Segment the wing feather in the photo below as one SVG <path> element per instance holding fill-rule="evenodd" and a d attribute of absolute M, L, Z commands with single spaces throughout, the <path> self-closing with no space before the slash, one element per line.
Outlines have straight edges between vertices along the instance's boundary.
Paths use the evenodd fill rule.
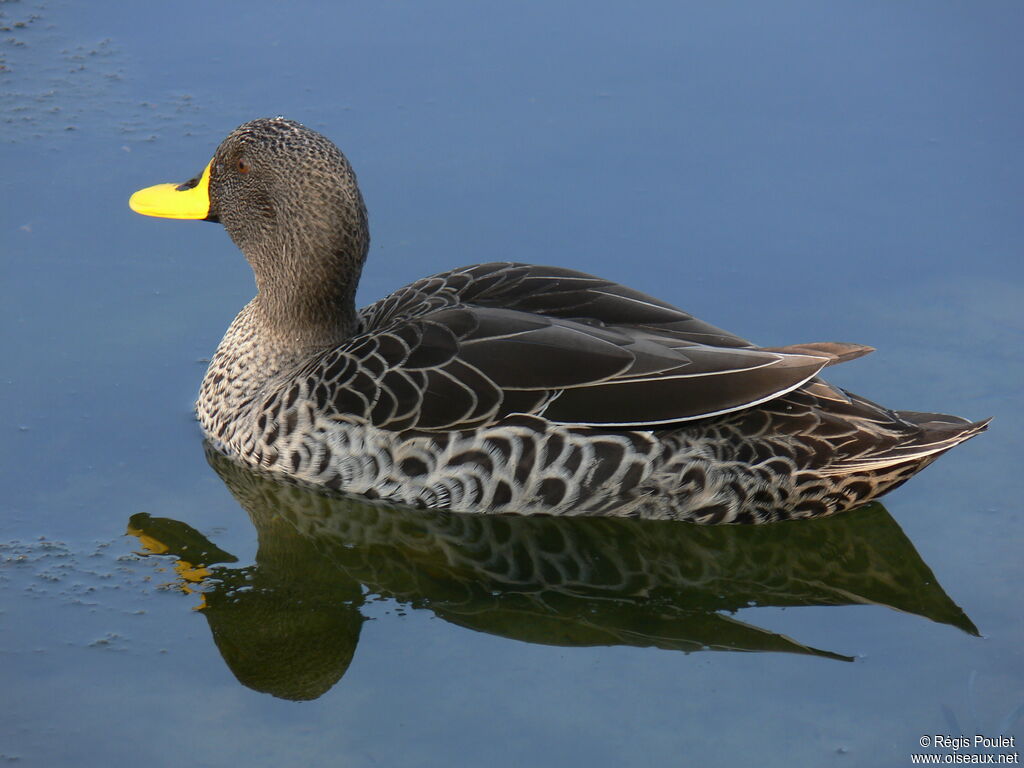
<path fill-rule="evenodd" d="M 780 406 L 799 401 L 804 391 L 834 400 L 841 409 L 845 395 L 814 377 L 826 365 L 852 358 L 868 350 L 855 345 L 813 344 L 766 349 L 703 322 L 670 305 L 623 286 L 572 270 L 513 263 L 494 263 L 463 268 L 422 279 L 365 308 L 360 314 L 360 333 L 340 347 L 327 351 L 300 373 L 308 377 L 308 390 L 330 411 L 361 416 L 381 427 L 394 430 L 450 430 L 486 426 L 512 413 L 542 414 L 553 421 L 642 429 L 737 411 L 787 396 Z"/>
<path fill-rule="evenodd" d="M 586 318 L 582 321 L 512 309 L 463 304 L 443 305 L 410 317 L 394 317 L 386 328 L 372 330 L 323 355 L 306 373 L 318 399 L 339 415 L 355 413 L 384 428 L 399 430 L 454 430 L 488 425 L 512 413 L 542 414 L 553 421 L 610 426 L 650 427 L 726 413 L 770 400 L 811 380 L 831 357 L 773 352 L 747 347 L 718 347 L 701 344 L 674 333 L 662 337 L 652 329 L 606 324 L 603 319 Z M 492 277 L 492 288 L 509 284 Z"/>

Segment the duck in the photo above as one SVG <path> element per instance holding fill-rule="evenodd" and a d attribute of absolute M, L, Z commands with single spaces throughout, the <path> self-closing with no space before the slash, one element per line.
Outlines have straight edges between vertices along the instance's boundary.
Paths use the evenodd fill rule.
<path fill-rule="evenodd" d="M 974 422 L 946 414 L 891 410 L 824 381 L 821 370 L 873 351 L 865 345 L 827 341 L 764 348 L 629 287 L 572 269 L 516 262 L 475 263 L 418 280 L 357 311 L 354 298 L 370 243 L 367 211 L 352 165 L 331 139 L 291 119 L 276 117 L 247 121 L 224 138 L 201 173 L 185 183 L 150 186 L 130 196 L 130 209 L 146 216 L 220 222 L 255 274 L 256 295 L 231 322 L 203 377 L 195 412 L 210 447 L 244 466 L 323 491 L 459 513 L 585 515 L 679 520 L 702 524 L 750 524 L 821 517 L 859 508 L 897 487 L 951 448 L 987 429 L 988 420 Z"/>

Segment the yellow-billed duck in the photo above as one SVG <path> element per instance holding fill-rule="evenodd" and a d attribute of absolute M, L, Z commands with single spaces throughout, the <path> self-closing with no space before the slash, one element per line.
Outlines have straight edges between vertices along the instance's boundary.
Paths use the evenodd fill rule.
<path fill-rule="evenodd" d="M 631 516 L 711 523 L 750 523 L 821 516 L 855 508 L 901 484 L 945 451 L 985 429 L 986 424 L 940 414 L 892 411 L 822 381 L 822 368 L 872 351 L 859 345 L 828 342 L 765 349 L 628 287 L 569 269 L 508 262 L 471 265 L 419 280 L 357 312 L 354 297 L 369 245 L 367 214 L 351 165 L 330 139 L 281 117 L 250 121 L 228 135 L 200 176 L 184 184 L 153 186 L 133 194 L 129 205 L 140 214 L 221 222 L 254 269 L 258 292 L 231 323 L 208 368 L 197 404 L 199 422 L 214 448 L 243 463 L 321 487 L 414 505 L 464 511 Z"/>

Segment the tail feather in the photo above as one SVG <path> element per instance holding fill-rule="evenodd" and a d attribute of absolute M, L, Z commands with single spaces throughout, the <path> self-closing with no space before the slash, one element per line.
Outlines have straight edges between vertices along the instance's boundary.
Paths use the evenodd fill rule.
<path fill-rule="evenodd" d="M 764 350 L 783 354 L 797 354 L 828 358 L 829 362 L 825 366 L 834 365 L 858 358 L 873 352 L 874 348 L 866 345 L 838 342 L 813 342 L 777 347 L 765 347 Z"/>
<path fill-rule="evenodd" d="M 901 419 L 917 426 L 925 427 L 930 424 L 953 425 L 960 427 L 968 426 L 974 424 L 967 419 L 949 414 L 903 410 L 894 411 Z M 987 419 L 976 423 L 980 424 L 987 424 L 991 419 Z"/>
<path fill-rule="evenodd" d="M 877 470 L 902 464 L 925 461 L 929 463 L 946 451 L 986 430 L 991 419 L 973 422 L 952 415 L 909 411 L 896 411 L 896 416 L 917 429 L 907 440 L 899 442 L 883 452 L 865 456 L 853 457 L 833 463 L 821 472 L 827 475 L 839 475 L 853 472 Z"/>

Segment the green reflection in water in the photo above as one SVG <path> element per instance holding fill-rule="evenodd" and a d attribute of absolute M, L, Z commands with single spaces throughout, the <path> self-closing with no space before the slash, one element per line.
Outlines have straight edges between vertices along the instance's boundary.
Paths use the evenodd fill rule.
<path fill-rule="evenodd" d="M 851 661 L 850 657 L 806 646 L 790 638 L 741 622 L 727 614 L 751 606 L 884 605 L 978 634 L 972 622 L 946 594 L 895 521 L 880 503 L 832 518 L 759 526 L 697 526 L 679 522 L 600 518 L 482 516 L 411 509 L 344 496 L 332 496 L 256 474 L 208 451 L 209 461 L 244 508 L 258 531 L 259 548 L 255 564 L 236 569 L 223 565 L 236 561 L 184 522 L 135 514 L 128 527 L 150 553 L 175 555 L 182 589 L 203 591 L 202 610 L 225 662 L 243 685 L 287 699 L 306 700 L 319 697 L 341 679 L 353 659 L 364 617 L 359 608 L 373 597 L 390 598 L 463 627 L 526 642 L 563 646 L 622 645 L 680 650 L 780 651 Z"/>

